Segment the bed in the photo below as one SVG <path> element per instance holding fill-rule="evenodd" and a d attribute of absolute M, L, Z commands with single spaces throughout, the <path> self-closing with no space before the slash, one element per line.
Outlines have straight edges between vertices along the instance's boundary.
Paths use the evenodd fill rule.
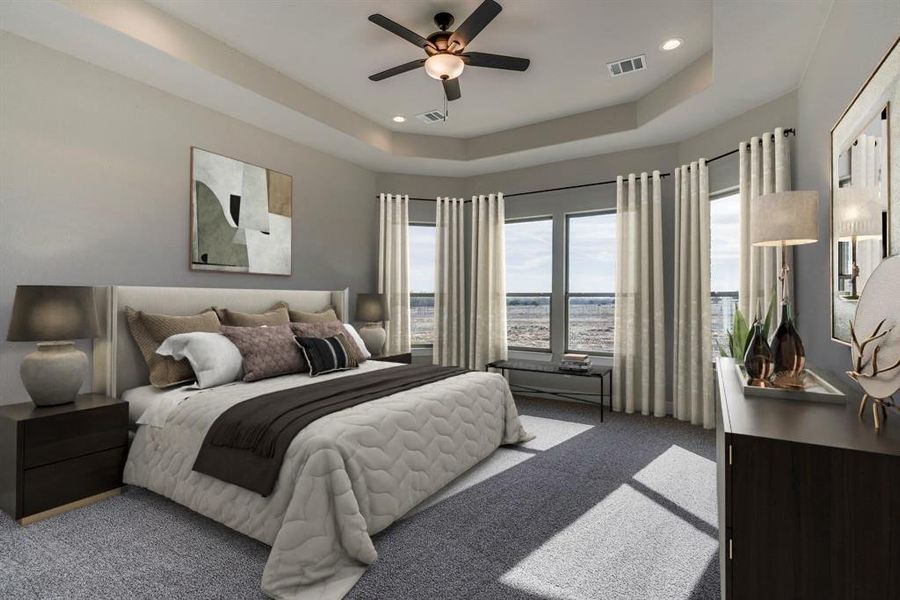
<path fill-rule="evenodd" d="M 509 386 L 499 374 L 469 372 L 352 407 L 318 419 L 301 431 L 290 444 L 273 491 L 268 497 L 191 470 L 206 433 L 218 416 L 230 407 L 261 394 L 398 366 L 370 359 L 357 370 L 328 374 L 312 379 L 303 373 L 248 383 L 239 382 L 201 391 L 185 388 L 170 391 L 164 402 L 149 401 L 142 413 L 124 471 L 124 482 L 152 490 L 272 547 L 260 587 L 273 598 L 342 598 L 377 557 L 372 537 L 490 454 L 499 446 L 531 439 L 520 424 Z M 95 388 L 118 396 L 147 384 L 145 364 L 128 334 L 123 314 L 125 304 L 146 311 L 189 315 L 214 304 L 248 312 L 261 312 L 280 299 L 301 310 L 318 311 L 331 304 L 342 319 L 347 313 L 347 291 L 285 291 L 128 287 L 99 288 L 98 293 L 106 309 L 105 337 L 95 345 Z"/>

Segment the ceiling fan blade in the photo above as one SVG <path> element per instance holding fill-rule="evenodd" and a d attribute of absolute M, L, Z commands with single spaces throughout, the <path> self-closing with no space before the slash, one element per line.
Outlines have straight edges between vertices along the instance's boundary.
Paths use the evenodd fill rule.
<path fill-rule="evenodd" d="M 460 55 L 467 66 L 480 67 L 521 71 L 527 70 L 530 64 L 530 59 L 486 53 L 473 52 Z"/>
<path fill-rule="evenodd" d="M 423 48 L 430 47 L 434 48 L 433 44 L 423 37 L 410 30 L 390 19 L 380 14 L 374 14 L 369 16 L 369 20 L 374 23 L 417 46 Z"/>
<path fill-rule="evenodd" d="M 423 66 L 426 59 L 418 60 L 394 67 L 372 75 L 368 78 L 373 81 L 380 81 L 387 78 L 410 71 Z"/>
<path fill-rule="evenodd" d="M 443 88 L 448 101 L 453 101 L 461 98 L 461 92 L 458 77 L 453 79 L 448 79 L 442 80 Z"/>
<path fill-rule="evenodd" d="M 456 43 L 459 49 L 466 47 L 503 9 L 495 0 L 485 0 L 455 31 L 450 37 L 449 42 L 451 45 Z"/>

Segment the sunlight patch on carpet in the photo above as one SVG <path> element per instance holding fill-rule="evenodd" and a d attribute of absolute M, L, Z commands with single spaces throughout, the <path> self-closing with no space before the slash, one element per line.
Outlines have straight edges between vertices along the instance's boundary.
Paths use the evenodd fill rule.
<path fill-rule="evenodd" d="M 622 485 L 576 520 L 553 536 L 502 576 L 499 582 L 532 595 L 553 600 L 594 600 L 598 598 L 665 598 L 673 600 L 687 600 L 718 548 L 717 541 L 629 485 Z"/>
<path fill-rule="evenodd" d="M 672 446 L 633 476 L 635 480 L 715 528 L 718 524 L 716 495 L 708 492 L 717 488 L 716 462 L 689 451 L 676 445 Z"/>
<path fill-rule="evenodd" d="M 520 415 L 520 419 L 525 430 L 535 435 L 535 439 L 520 445 L 528 449 L 544 451 L 560 444 L 583 432 L 593 428 L 592 425 L 547 418 L 525 415 Z"/>

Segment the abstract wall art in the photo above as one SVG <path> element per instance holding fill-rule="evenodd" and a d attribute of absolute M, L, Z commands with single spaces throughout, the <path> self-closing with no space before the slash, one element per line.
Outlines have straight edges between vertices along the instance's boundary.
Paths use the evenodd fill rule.
<path fill-rule="evenodd" d="M 281 275 L 291 275 L 291 265 L 292 176 L 223 156 L 194 147 L 191 156 L 191 242 L 190 263 L 193 270 L 221 271 Z"/>

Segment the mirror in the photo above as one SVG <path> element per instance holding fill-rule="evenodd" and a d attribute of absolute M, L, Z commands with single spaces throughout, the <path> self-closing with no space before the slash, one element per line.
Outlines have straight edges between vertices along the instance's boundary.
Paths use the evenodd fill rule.
<path fill-rule="evenodd" d="M 832 131 L 831 278 L 832 338 L 837 341 L 850 344 L 850 322 L 854 317 L 859 296 L 872 272 L 887 255 L 900 254 L 900 135 L 900 120 L 891 114 L 900 104 L 900 49 L 896 42 L 852 102 Z"/>

